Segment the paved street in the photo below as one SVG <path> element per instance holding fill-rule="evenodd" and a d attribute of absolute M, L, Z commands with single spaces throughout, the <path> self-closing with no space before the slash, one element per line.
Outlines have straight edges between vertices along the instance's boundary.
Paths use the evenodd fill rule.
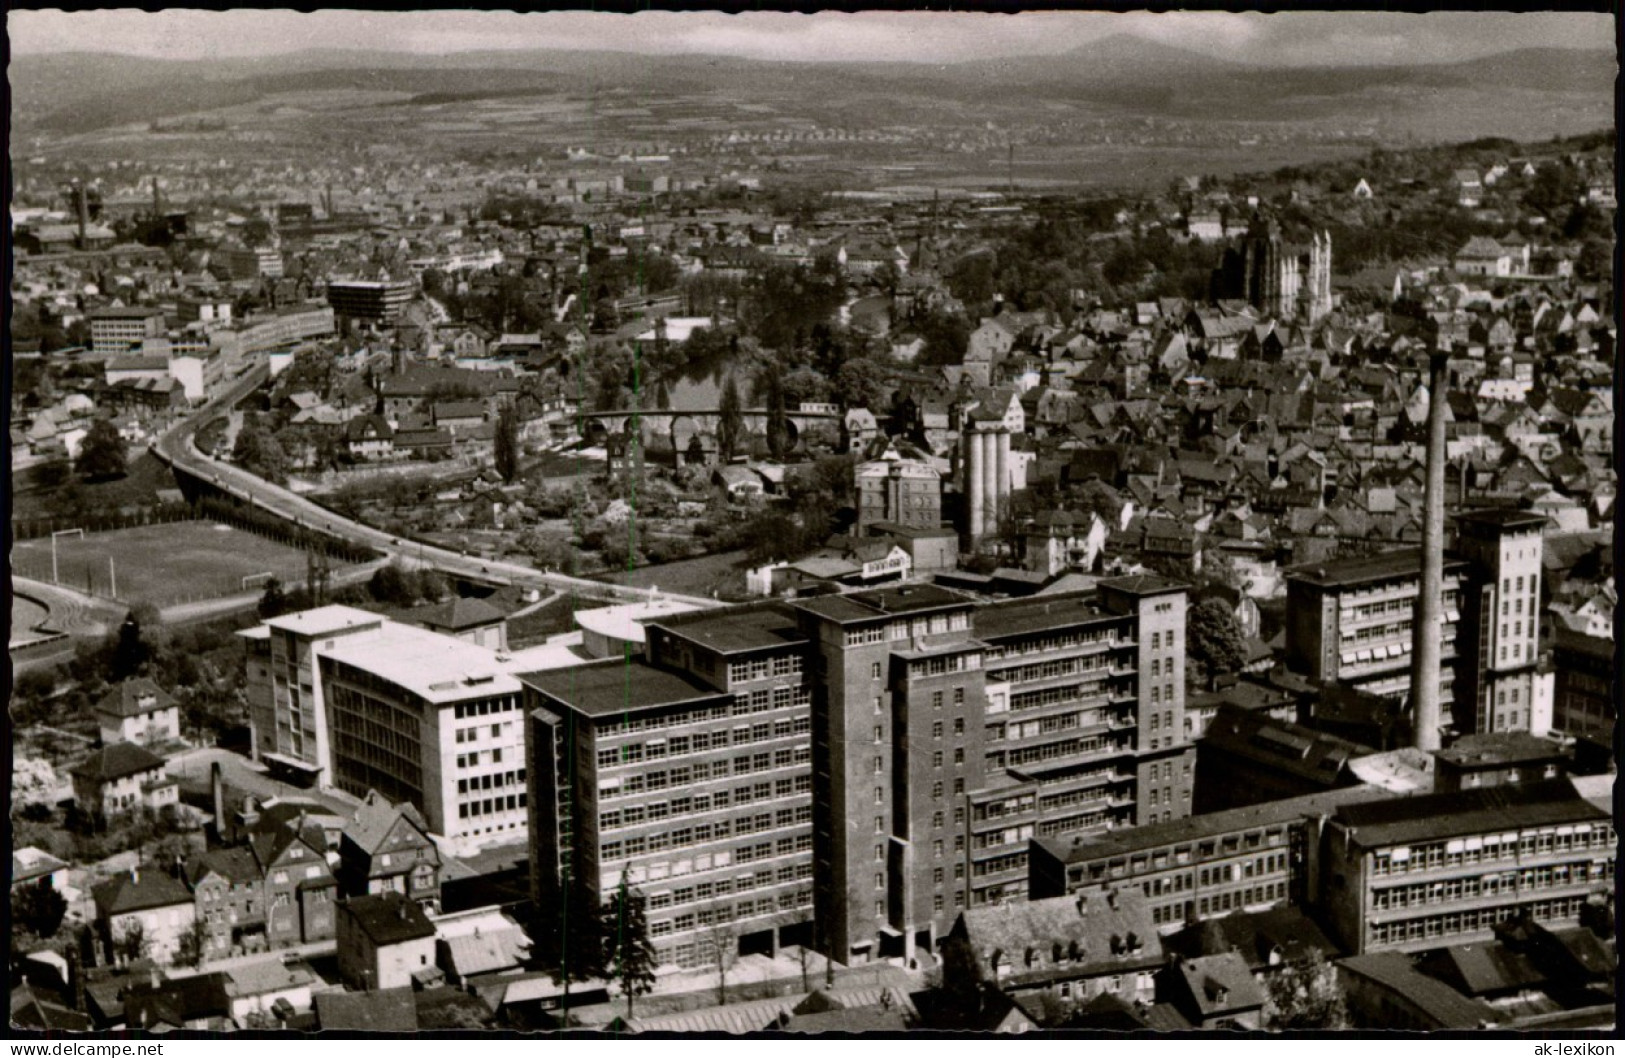
<path fill-rule="evenodd" d="M 649 598 L 646 590 L 619 586 L 553 573 L 541 573 L 531 568 L 395 538 L 374 528 L 346 518 L 238 468 L 200 454 L 193 443 L 196 430 L 265 382 L 267 369 L 262 365 L 254 368 L 153 445 L 152 450 L 160 459 L 245 500 L 251 504 L 299 527 L 308 527 L 411 563 L 429 565 L 455 576 L 519 586 L 546 588 L 614 602 L 632 602 Z M 674 596 L 666 596 L 702 606 L 718 606 L 715 600 Z"/>

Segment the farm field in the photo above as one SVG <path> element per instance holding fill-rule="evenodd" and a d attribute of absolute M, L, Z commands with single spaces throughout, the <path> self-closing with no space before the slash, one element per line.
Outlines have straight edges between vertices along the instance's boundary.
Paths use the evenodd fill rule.
<path fill-rule="evenodd" d="M 243 593 L 243 577 L 269 572 L 285 582 L 304 580 L 308 566 L 305 552 L 217 522 L 193 521 L 140 527 L 59 539 L 57 546 L 60 584 L 103 597 L 114 597 L 110 576 L 110 558 L 116 570 L 117 598 L 127 602 L 145 602 L 162 606 Z M 47 538 L 17 542 L 12 553 L 12 569 L 18 574 L 47 582 L 51 580 L 51 541 Z"/>

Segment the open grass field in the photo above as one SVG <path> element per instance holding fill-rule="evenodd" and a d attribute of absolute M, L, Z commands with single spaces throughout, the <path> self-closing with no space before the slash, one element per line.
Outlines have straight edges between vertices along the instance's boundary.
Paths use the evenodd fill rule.
<path fill-rule="evenodd" d="M 161 606 L 243 593 L 243 577 L 268 572 L 285 582 L 304 581 L 307 561 L 304 552 L 223 524 L 198 521 L 147 526 L 59 539 L 57 546 L 60 583 L 64 586 L 127 602 L 147 602 Z M 12 551 L 13 570 L 24 576 L 49 582 L 51 578 L 51 543 L 48 538 L 18 542 Z M 110 559 L 116 572 L 117 592 L 111 590 Z"/>

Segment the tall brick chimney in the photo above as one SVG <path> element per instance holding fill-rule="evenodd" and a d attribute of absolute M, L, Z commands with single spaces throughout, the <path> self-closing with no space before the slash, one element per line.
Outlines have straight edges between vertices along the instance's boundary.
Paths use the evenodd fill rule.
<path fill-rule="evenodd" d="M 1441 748 L 1440 643 L 1443 579 L 1444 515 L 1448 352 L 1437 347 L 1429 353 L 1429 407 L 1428 411 L 1421 580 L 1413 620 L 1413 641 L 1410 698 L 1413 705 L 1414 747 L 1428 752 Z"/>

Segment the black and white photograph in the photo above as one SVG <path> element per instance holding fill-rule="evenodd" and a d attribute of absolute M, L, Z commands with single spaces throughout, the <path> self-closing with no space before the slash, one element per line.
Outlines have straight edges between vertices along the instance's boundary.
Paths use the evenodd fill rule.
<path fill-rule="evenodd" d="M 1441 1034 L 1564 1041 L 1610 1055 L 1616 1020 L 1617 13 L 1609 11 L 1106 11 L 9 9 L 10 1036 L 38 1041 L 119 1040 L 130 1058 L 279 1038 L 336 1050 L 370 1037 L 577 1046 L 604 1039 L 1068 1036 L 1123 1049 L 1145 1040 Z"/>

